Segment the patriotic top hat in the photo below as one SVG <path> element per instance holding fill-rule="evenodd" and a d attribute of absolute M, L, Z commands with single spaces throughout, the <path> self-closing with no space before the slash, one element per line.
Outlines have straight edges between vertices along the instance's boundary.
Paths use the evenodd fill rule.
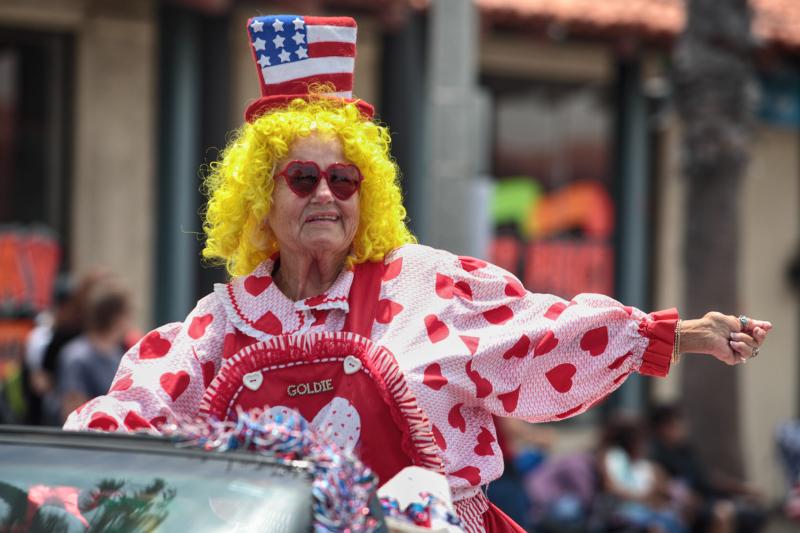
<path fill-rule="evenodd" d="M 357 26 L 355 20 L 349 17 L 317 17 L 290 15 L 270 15 L 255 17 L 248 20 L 248 29 L 253 57 L 258 69 L 261 92 L 261 97 L 249 104 L 245 114 L 246 121 L 251 122 L 270 109 L 286 106 L 292 99 L 299 98 L 308 99 L 310 85 L 315 84 L 333 85 L 334 92 L 321 94 L 320 97 L 339 98 L 356 104 L 364 115 L 371 119 L 374 109 L 370 104 L 352 97 L 354 63 L 356 54 L 356 42 Z"/>

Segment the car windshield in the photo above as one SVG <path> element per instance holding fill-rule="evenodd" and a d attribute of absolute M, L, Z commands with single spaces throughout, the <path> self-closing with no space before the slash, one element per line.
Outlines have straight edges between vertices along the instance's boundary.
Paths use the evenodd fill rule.
<path fill-rule="evenodd" d="M 54 442 L 0 442 L 0 531 L 94 532 L 98 531 L 220 532 L 224 531 L 305 532 L 311 530 L 311 478 L 305 470 L 253 460 L 239 454 L 214 454 L 191 450 L 182 452 L 169 445 L 139 449 L 135 447 L 67 446 Z"/>

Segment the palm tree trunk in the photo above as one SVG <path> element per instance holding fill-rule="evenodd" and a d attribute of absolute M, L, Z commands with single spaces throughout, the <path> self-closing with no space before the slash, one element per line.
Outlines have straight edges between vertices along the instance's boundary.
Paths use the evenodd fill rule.
<path fill-rule="evenodd" d="M 674 53 L 676 104 L 683 123 L 683 172 L 687 180 L 686 231 L 684 238 L 684 258 L 686 289 L 684 317 L 697 317 L 712 309 L 731 314 L 739 314 L 738 285 L 739 222 L 741 181 L 746 170 L 751 136 L 753 80 L 752 53 L 753 43 L 750 31 L 751 14 L 747 0 L 687 0 L 687 25 L 678 42 Z M 739 412 L 738 371 L 705 357 L 684 357 L 682 372 L 683 402 L 691 434 L 701 454 L 710 464 L 738 477 L 743 475 Z"/>

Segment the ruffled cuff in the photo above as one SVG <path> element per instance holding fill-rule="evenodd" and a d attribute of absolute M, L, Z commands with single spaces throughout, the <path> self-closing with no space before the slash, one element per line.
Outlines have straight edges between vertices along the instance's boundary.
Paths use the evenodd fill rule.
<path fill-rule="evenodd" d="M 648 338 L 649 342 L 645 350 L 639 370 L 641 374 L 650 376 L 665 377 L 669 371 L 674 344 L 675 330 L 679 315 L 677 309 L 672 308 L 666 310 L 658 311 L 650 314 L 641 321 L 639 327 L 640 334 Z"/>

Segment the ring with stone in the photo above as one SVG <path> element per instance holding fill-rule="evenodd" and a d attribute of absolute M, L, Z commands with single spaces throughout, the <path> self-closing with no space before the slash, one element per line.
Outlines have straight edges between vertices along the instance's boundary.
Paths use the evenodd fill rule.
<path fill-rule="evenodd" d="M 741 330 L 744 330 L 746 327 L 748 322 L 748 318 L 744 315 L 743 314 L 738 317 L 739 323 L 740 321 Z"/>
<path fill-rule="evenodd" d="M 751 357 L 753 358 L 757 356 L 758 356 L 760 349 L 759 347 L 755 347 L 752 352 L 752 353 Z"/>

